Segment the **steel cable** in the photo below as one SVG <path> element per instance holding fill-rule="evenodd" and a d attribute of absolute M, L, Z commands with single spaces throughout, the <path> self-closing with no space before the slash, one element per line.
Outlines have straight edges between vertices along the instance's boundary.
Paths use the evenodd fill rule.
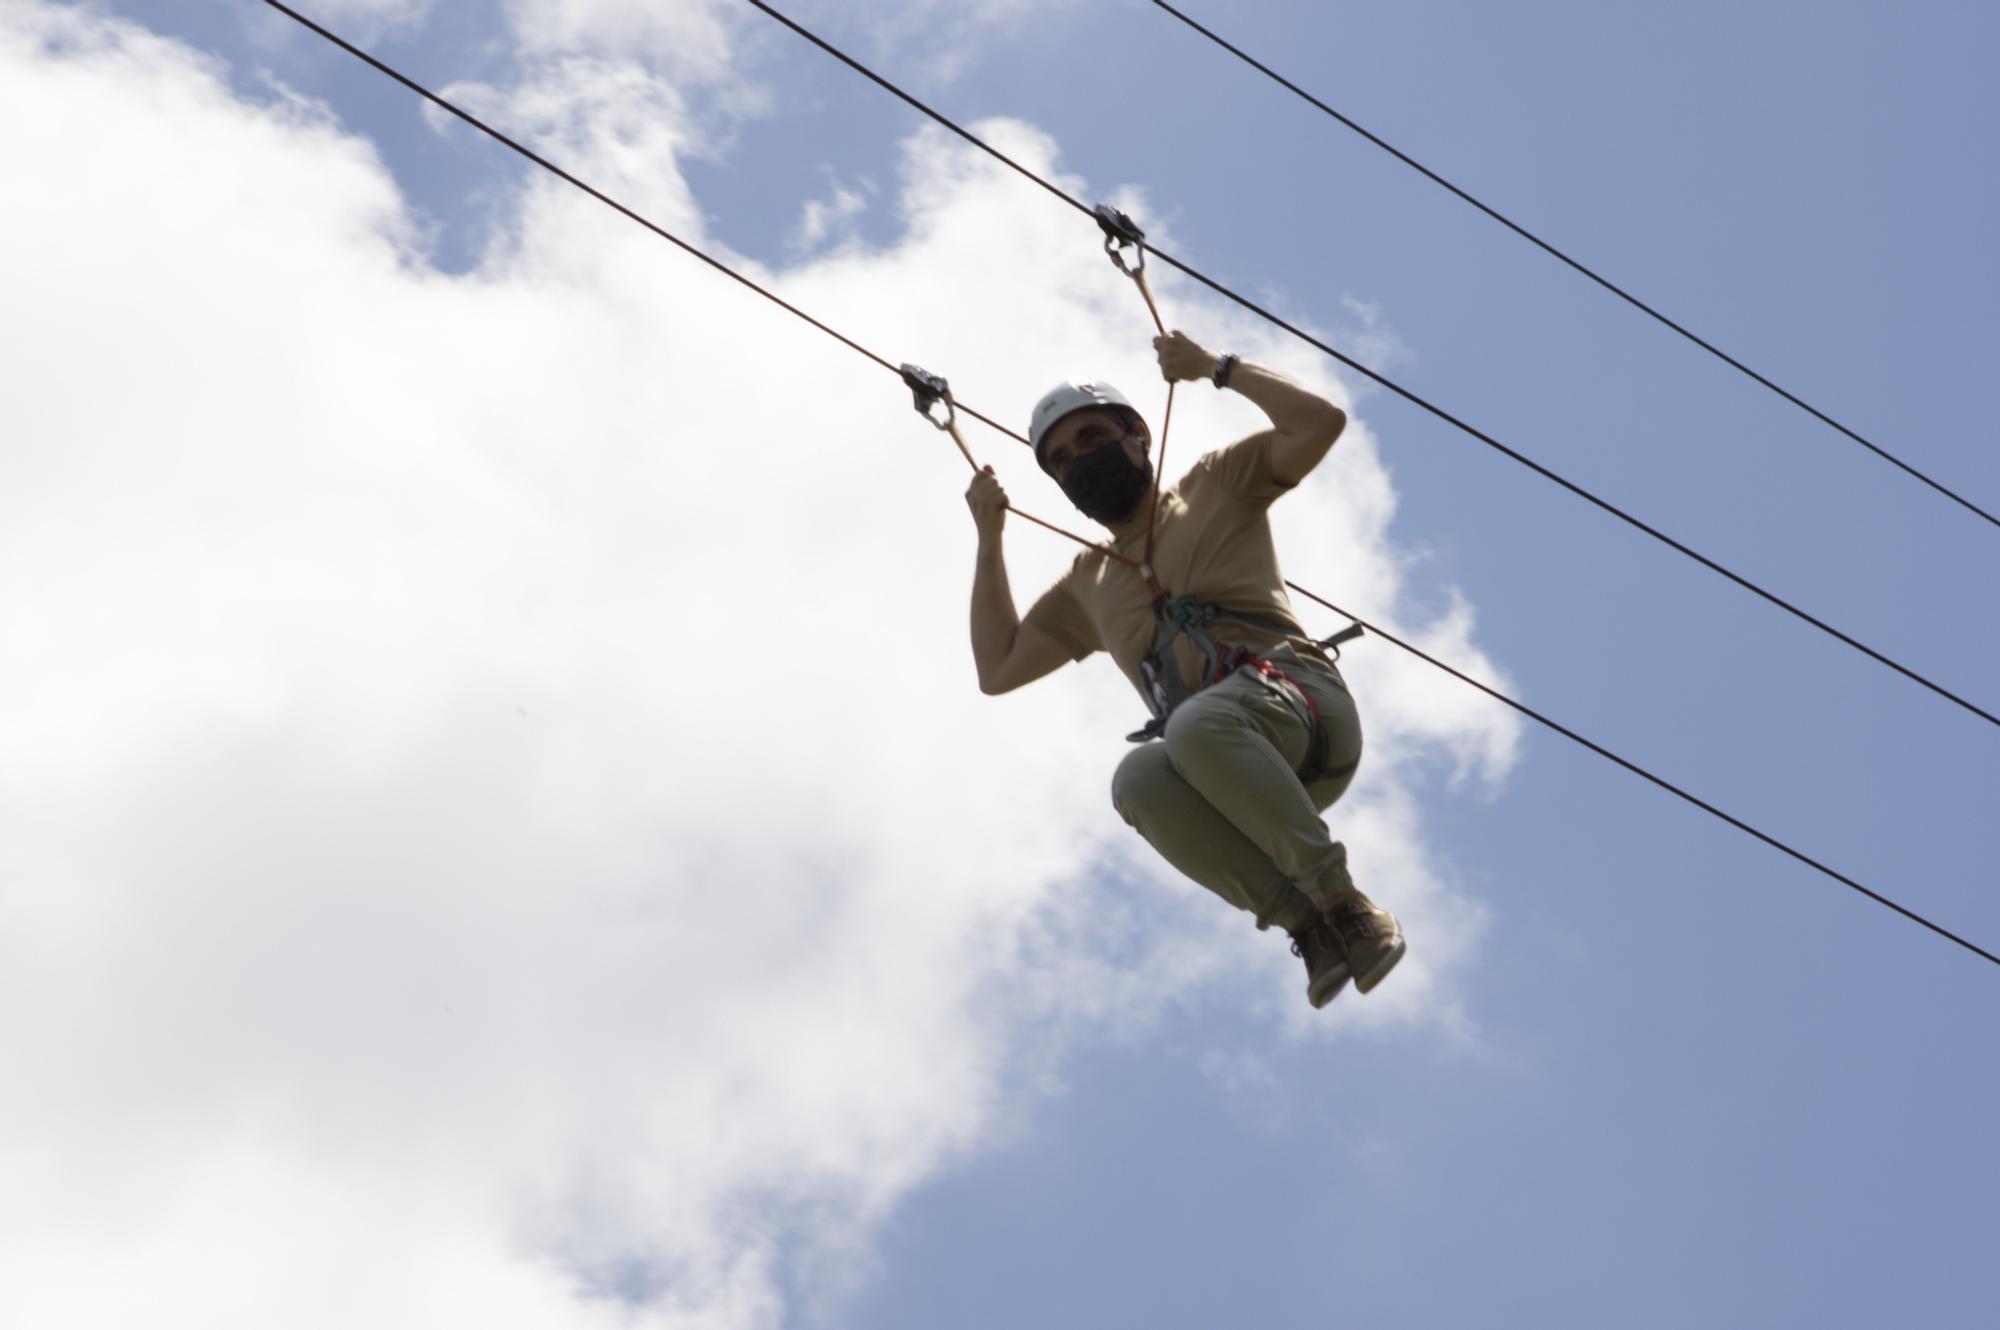
<path fill-rule="evenodd" d="M 1148 251 L 1184 274 L 1470 436 L 1827 635 L 1887 667 L 1998 728 L 2000 717 L 1866 644 L 1539 463 L 1310 334 L 1149 242 Z M 967 142 L 1078 210 L 1091 215 L 1093 209 L 851 57 L 762 0 L 746 1 Z"/>
<path fill-rule="evenodd" d="M 1153 4 L 1314 107 L 1539 248 L 1744 375 L 1996 527 L 2000 527 L 2000 518 L 1786 389 L 1603 276 L 1370 131 L 1164 0 L 1152 0 Z"/>
<path fill-rule="evenodd" d="M 1356 617 L 1296 583 L 1287 581 L 1286 586 L 1320 605 L 1354 621 L 1399 648 L 1499 700 L 1533 720 L 1681 798 L 1717 818 L 1999 967 L 1999 956 L 1687 792 L 1642 767 L 1430 655 L 1389 632 Z M 717 260 L 557 166 L 392 67 L 277 0 L 263 2 L 442 109 L 610 207 L 877 364 L 900 374 L 887 360 L 797 308 Z M 1026 447 L 1026 437 L 953 399 L 953 405 Z M 1111 552 L 1053 526 L 1061 534 L 1106 554 Z"/>

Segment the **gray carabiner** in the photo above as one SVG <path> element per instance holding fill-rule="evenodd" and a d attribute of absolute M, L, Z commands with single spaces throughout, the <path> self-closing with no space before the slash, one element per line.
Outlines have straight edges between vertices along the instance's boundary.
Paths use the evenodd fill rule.
<path fill-rule="evenodd" d="M 1343 644 L 1363 637 L 1367 631 L 1359 624 L 1355 623 L 1331 636 L 1317 641 L 1315 645 L 1331 651 L 1331 659 L 1337 662 L 1340 658 L 1340 648 Z"/>
<path fill-rule="evenodd" d="M 1136 279 L 1145 270 L 1146 252 L 1144 232 L 1128 215 L 1106 204 L 1098 204 L 1092 212 L 1105 237 L 1105 251 L 1120 272 Z M 1128 264 L 1123 251 L 1126 246 L 1136 250 L 1136 263 Z"/>
<path fill-rule="evenodd" d="M 948 381 L 917 366 L 905 363 L 900 368 L 901 377 L 913 394 L 915 410 L 940 431 L 950 431 L 955 423 L 955 407 Z M 941 402 L 946 410 L 946 417 L 940 421 L 933 413 L 933 407 Z"/>

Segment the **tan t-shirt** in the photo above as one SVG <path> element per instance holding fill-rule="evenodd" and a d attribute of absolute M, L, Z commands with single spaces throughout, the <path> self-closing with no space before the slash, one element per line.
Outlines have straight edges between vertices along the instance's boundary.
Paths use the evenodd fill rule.
<path fill-rule="evenodd" d="M 1286 592 L 1268 523 L 1268 505 L 1291 488 L 1275 479 L 1270 456 L 1276 433 L 1267 430 L 1199 458 L 1178 483 L 1161 493 L 1152 563 L 1165 591 L 1287 625 L 1285 636 L 1230 621 L 1216 621 L 1207 626 L 1214 641 L 1263 653 L 1288 640 L 1302 654 L 1328 659 L 1300 627 Z M 1024 619 L 1080 659 L 1106 649 L 1144 698 L 1139 666 L 1157 638 L 1150 593 L 1139 570 L 1091 550 L 1080 552 L 1070 570 L 1037 600 Z M 1202 654 L 1183 634 L 1173 644 L 1182 685 L 1193 689 L 1204 683 Z M 1111 547 L 1136 563 L 1143 558 L 1146 538 L 1143 526 Z"/>

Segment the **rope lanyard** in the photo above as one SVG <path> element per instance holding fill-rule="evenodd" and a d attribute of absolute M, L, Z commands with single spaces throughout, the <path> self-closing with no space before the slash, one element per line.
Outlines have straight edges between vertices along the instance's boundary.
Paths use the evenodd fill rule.
<path fill-rule="evenodd" d="M 1104 249 L 1114 266 L 1136 283 L 1160 336 L 1168 334 L 1145 274 L 1146 247 L 1143 232 L 1128 215 L 1105 204 L 1099 204 L 1092 213 L 1104 235 Z M 1158 452 L 1151 491 L 1142 572 L 1155 605 L 1159 604 L 1168 594 L 1155 575 L 1153 565 L 1154 541 L 1177 383 L 1169 379 Z M 1129 265 L 1124 253 L 1128 248 L 1137 256 Z"/>
<path fill-rule="evenodd" d="M 916 410 L 936 428 L 949 434 L 976 476 L 981 470 L 956 423 L 956 406 L 948 380 L 907 362 L 899 368 L 904 382 L 912 391 Z M 1017 508 L 1010 501 L 1005 504 L 1005 510 L 1126 566 L 1141 569 L 1139 563 L 1101 543 L 1092 541 Z M 946 409 L 942 419 L 934 414 L 934 408 L 941 404 Z"/>

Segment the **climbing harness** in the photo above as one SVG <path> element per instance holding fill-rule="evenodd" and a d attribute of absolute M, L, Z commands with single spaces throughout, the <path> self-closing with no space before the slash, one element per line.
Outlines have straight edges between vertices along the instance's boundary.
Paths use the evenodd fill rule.
<path fill-rule="evenodd" d="M 1204 688 L 1221 682 L 1245 667 L 1298 699 L 1309 718 L 1309 750 L 1297 773 L 1304 784 L 1351 774 L 1356 762 L 1328 767 L 1328 736 L 1319 708 L 1311 694 L 1276 663 L 1243 647 L 1217 643 L 1206 629 L 1211 622 L 1237 623 L 1289 638 L 1291 627 L 1260 615 L 1226 610 L 1182 594 L 1155 606 L 1156 632 L 1154 646 L 1139 666 L 1145 694 L 1152 716 L 1147 725 L 1127 736 L 1129 742 L 1144 743 L 1164 736 L 1171 712 Z M 1193 688 L 1182 683 L 1174 666 L 1172 647 L 1175 638 L 1185 634 L 1205 658 L 1202 682 Z M 1338 662 L 1340 645 L 1363 636 L 1365 630 L 1356 624 L 1312 644 L 1331 653 L 1331 660 Z"/>
<path fill-rule="evenodd" d="M 1242 647 L 1217 642 L 1208 630 L 1209 623 L 1235 623 L 1288 639 L 1295 635 L 1291 626 L 1267 617 L 1199 602 L 1191 595 L 1172 596 L 1155 605 L 1156 634 L 1153 647 L 1139 665 L 1144 691 L 1153 718 L 1146 726 L 1127 737 L 1134 743 L 1161 737 L 1172 711 L 1204 688 L 1220 682 L 1245 665 L 1270 680 L 1288 684 L 1301 694 L 1316 723 L 1320 715 L 1309 694 L 1276 665 Z M 1204 658 L 1201 682 L 1191 687 L 1182 682 L 1172 657 L 1173 642 L 1185 635 Z M 1338 660 L 1340 645 L 1364 635 L 1357 624 L 1312 644 Z"/>

